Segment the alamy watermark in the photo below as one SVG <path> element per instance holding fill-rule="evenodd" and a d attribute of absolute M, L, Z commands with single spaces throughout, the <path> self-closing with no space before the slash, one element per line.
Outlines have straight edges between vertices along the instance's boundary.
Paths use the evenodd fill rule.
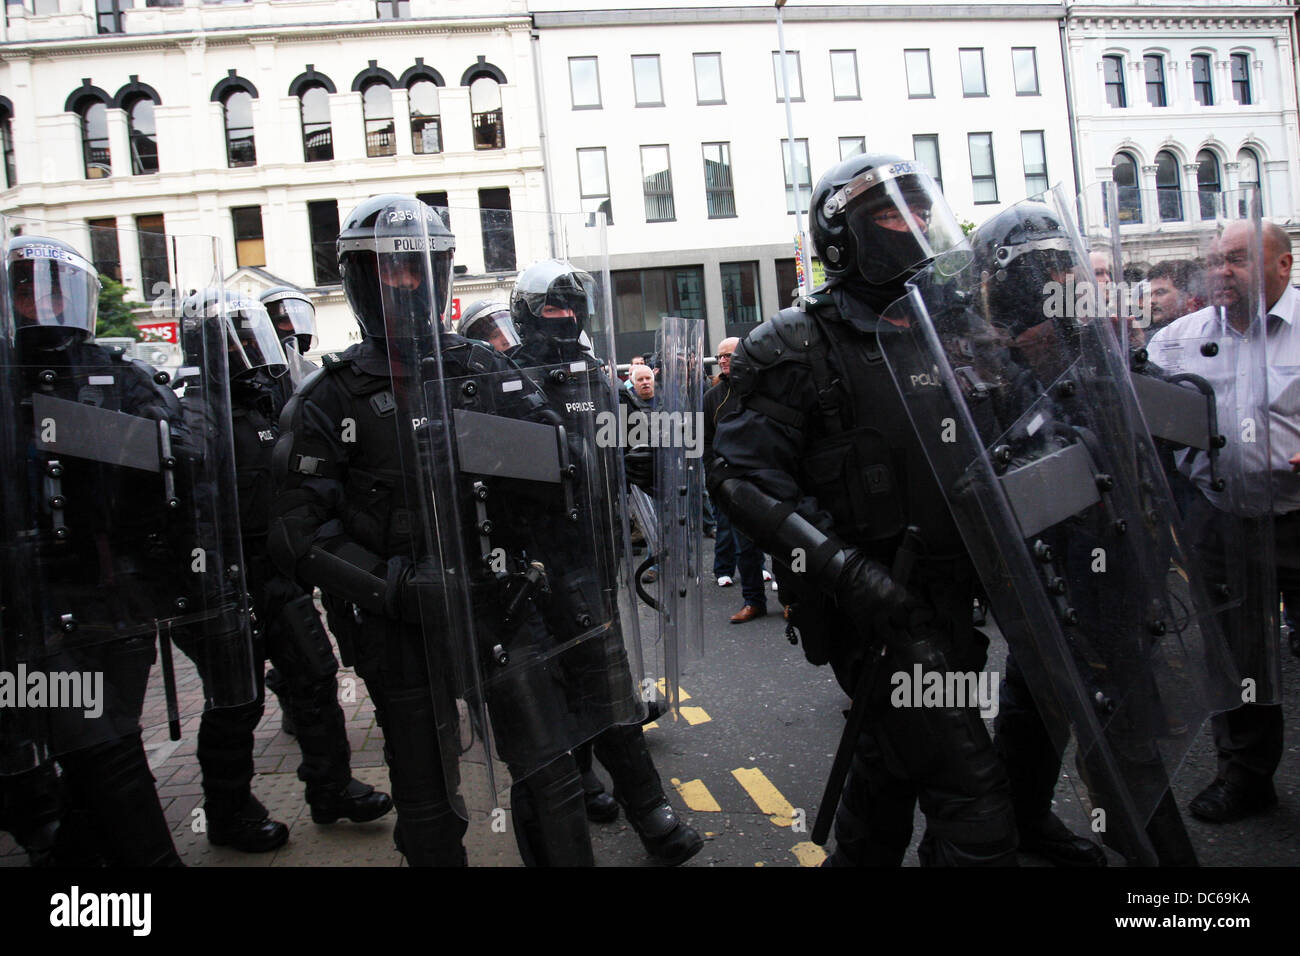
<path fill-rule="evenodd" d="M 978 706 L 982 718 L 994 719 L 999 711 L 1000 678 L 996 672 L 982 671 L 927 671 L 917 662 L 910 671 L 897 671 L 891 677 L 890 705 L 896 708 L 924 708 L 961 709 Z"/>
<path fill-rule="evenodd" d="M 634 448 L 640 446 L 655 448 L 685 448 L 687 458 L 700 458 L 703 452 L 704 416 L 702 411 L 690 412 L 634 411 L 630 415 L 627 406 L 620 404 L 617 413 L 609 410 L 600 411 L 595 416 L 597 445 L 604 448 Z M 595 411 L 594 402 L 573 402 L 566 405 L 565 412 Z"/>
<path fill-rule="evenodd" d="M 1152 301 L 1147 282 L 1112 282 L 1099 285 L 1090 281 L 1077 283 L 1072 273 L 1063 282 L 1049 281 L 1043 285 L 1043 314 L 1046 319 L 1072 318 L 1085 321 L 1098 317 L 1123 317 L 1131 320 L 1134 328 L 1148 328 L 1152 321 Z"/>
<path fill-rule="evenodd" d="M 25 664 L 20 663 L 15 671 L 0 671 L 0 709 L 80 709 L 88 720 L 102 716 L 104 703 L 104 676 L 101 672 L 53 671 L 28 670 Z"/>

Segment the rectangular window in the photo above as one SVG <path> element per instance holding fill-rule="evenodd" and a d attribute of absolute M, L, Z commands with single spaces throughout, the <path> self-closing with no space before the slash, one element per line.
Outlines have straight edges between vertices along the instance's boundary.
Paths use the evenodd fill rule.
<path fill-rule="evenodd" d="M 1046 192 L 1049 187 L 1045 153 L 1044 131 L 1021 131 L 1022 153 L 1026 181 L 1027 194 L 1032 197 Z"/>
<path fill-rule="evenodd" d="M 720 53 L 695 53 L 693 56 L 698 105 L 708 105 L 725 103 L 723 79 Z"/>
<path fill-rule="evenodd" d="M 865 153 L 865 137 L 842 137 L 838 139 L 840 159 L 843 160 L 855 155 Z"/>
<path fill-rule="evenodd" d="M 1162 57 L 1155 55 L 1147 55 L 1143 57 L 1147 98 L 1150 105 L 1157 108 L 1167 106 L 1163 61 Z"/>
<path fill-rule="evenodd" d="M 577 149 L 580 195 L 582 211 L 588 213 L 603 212 L 609 225 L 613 224 L 612 209 L 607 171 L 606 152 L 604 148 Z"/>
<path fill-rule="evenodd" d="M 801 65 L 798 51 L 786 50 L 786 72 L 788 73 L 789 95 L 791 102 L 804 101 L 801 76 Z M 772 51 L 776 97 L 778 101 L 784 101 L 784 87 L 782 75 L 782 63 L 779 51 Z"/>
<path fill-rule="evenodd" d="M 731 218 L 737 216 L 733 187 L 732 169 L 730 159 L 729 143 L 724 142 L 702 144 L 708 218 Z"/>
<path fill-rule="evenodd" d="M 998 201 L 991 132 L 968 133 L 968 146 L 973 188 L 973 196 L 975 204 L 997 203 Z"/>
<path fill-rule="evenodd" d="M 721 263 L 720 267 L 724 312 L 724 325 L 729 326 L 737 324 L 754 324 L 760 321 L 759 296 L 758 261 Z"/>
<path fill-rule="evenodd" d="M 906 74 L 909 94 L 909 98 L 933 98 L 933 91 L 930 64 L 930 55 L 928 49 L 911 49 L 904 51 Z"/>
<path fill-rule="evenodd" d="M 90 239 L 91 257 L 98 273 L 105 275 L 116 281 L 122 282 L 119 242 L 115 218 L 100 219 L 88 220 Z"/>
<path fill-rule="evenodd" d="M 919 134 L 913 136 L 914 150 L 914 158 L 923 164 L 937 185 L 942 191 L 942 177 L 937 134 Z"/>
<path fill-rule="evenodd" d="M 259 205 L 246 207 L 232 207 L 231 212 L 234 230 L 236 261 L 237 267 L 256 266 L 265 266 L 266 262 L 261 211 Z"/>
<path fill-rule="evenodd" d="M 325 200 L 307 203 L 315 283 L 320 286 L 340 283 L 335 242 L 339 232 L 338 200 Z"/>
<path fill-rule="evenodd" d="M 1194 99 L 1202 106 L 1213 106 L 1213 97 L 1211 73 L 1211 57 L 1207 54 L 1196 54 L 1191 57 Z"/>
<path fill-rule="evenodd" d="M 673 194 L 669 150 L 667 145 L 641 146 L 641 162 L 646 222 L 675 221 L 675 208 Z"/>
<path fill-rule="evenodd" d="M 409 0 L 376 0 L 376 11 L 377 19 L 402 19 L 410 17 L 410 5 Z"/>
<path fill-rule="evenodd" d="M 777 282 L 777 289 L 778 305 L 794 303 L 799 293 L 798 273 L 796 263 L 794 258 L 774 260 Z"/>
<path fill-rule="evenodd" d="M 613 309 L 617 333 L 652 331 L 659 328 L 665 315 L 704 319 L 703 266 L 680 266 L 671 268 L 616 271 L 610 274 L 614 300 Z"/>
<path fill-rule="evenodd" d="M 123 32 L 122 11 L 123 3 L 119 0 L 97 0 L 96 4 L 97 20 L 97 30 L 99 34 L 119 33 Z"/>
<path fill-rule="evenodd" d="M 40 16 L 55 15 L 60 12 L 59 0 L 34 0 L 32 8 L 34 16 Z M 16 0 L 9 0 L 13 4 Z"/>
<path fill-rule="evenodd" d="M 1040 91 L 1036 60 L 1036 48 L 1012 48 L 1013 66 L 1016 88 L 1017 96 L 1039 95 Z"/>
<path fill-rule="evenodd" d="M 597 57 L 572 57 L 568 59 L 571 85 L 572 108 L 576 110 L 581 109 L 600 109 L 602 104 L 599 83 Z"/>
<path fill-rule="evenodd" d="M 1125 108 L 1127 104 L 1123 70 L 1123 61 L 1122 57 L 1114 55 L 1103 56 L 1104 78 L 1107 103 L 1114 108 Z"/>
<path fill-rule="evenodd" d="M 795 139 L 795 159 L 793 176 L 792 172 L 789 141 L 782 138 L 781 146 L 784 169 L 787 213 L 796 213 L 794 183 L 798 183 L 800 203 L 799 208 L 806 213 L 809 209 L 812 188 L 808 148 L 808 141 L 804 139 Z"/>
<path fill-rule="evenodd" d="M 478 190 L 484 257 L 485 272 L 510 272 L 516 270 L 516 253 L 511 202 L 509 188 L 490 188 Z"/>
<path fill-rule="evenodd" d="M 138 242 L 141 267 L 141 288 L 146 301 L 152 302 L 160 296 L 165 295 L 170 287 L 170 275 L 164 215 L 137 216 L 135 220 L 138 233 Z"/>
<path fill-rule="evenodd" d="M 631 56 L 636 107 L 652 107 L 664 105 L 662 90 L 660 67 L 660 59 L 658 55 Z"/>
<path fill-rule="evenodd" d="M 831 50 L 830 54 L 833 94 L 835 100 L 855 100 L 861 98 L 855 50 Z"/>
<path fill-rule="evenodd" d="M 964 48 L 959 51 L 959 56 L 963 87 L 963 95 L 967 97 L 988 96 L 984 69 L 983 48 Z"/>
<path fill-rule="evenodd" d="M 434 191 L 436 192 L 416 193 L 416 199 L 433 208 L 438 213 L 444 224 L 450 231 L 451 227 L 450 211 L 448 207 L 448 193 L 444 191 Z"/>
<path fill-rule="evenodd" d="M 1249 54 L 1241 53 L 1233 53 L 1231 57 L 1231 74 L 1234 100 L 1240 105 L 1252 105 L 1251 87 L 1249 75 L 1250 59 Z"/>

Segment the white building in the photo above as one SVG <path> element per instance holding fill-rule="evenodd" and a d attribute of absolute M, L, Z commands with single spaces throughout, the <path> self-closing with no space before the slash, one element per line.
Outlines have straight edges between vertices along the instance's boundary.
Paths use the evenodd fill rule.
<path fill-rule="evenodd" d="M 1261 185 L 1264 216 L 1299 227 L 1300 174 L 1296 79 L 1296 4 L 1282 0 L 1258 2 L 1110 2 L 1068 3 L 1067 37 L 1080 176 L 1085 183 L 1113 179 L 1120 185 L 1121 222 L 1195 223 L 1201 214 L 1198 192 L 1214 193 L 1254 182 Z"/>
<path fill-rule="evenodd" d="M 523 0 L 498 0 L 486 6 L 474 0 L 415 0 L 382 4 L 365 0 L 286 0 L 217 4 L 186 0 L 29 0 L 23 5 L 10 1 L 0 39 L 0 89 L 8 190 L 0 194 L 0 212 L 69 224 L 77 244 L 91 251 L 102 271 L 121 278 L 143 299 L 167 271 L 157 232 L 221 236 L 227 275 L 253 292 L 281 280 L 313 291 L 326 349 L 343 347 L 356 330 L 337 283 L 334 243 L 340 219 L 360 200 L 380 192 L 412 193 L 449 207 L 544 208 L 545 202 L 528 18 Z M 512 274 L 517 265 L 506 242 L 485 258 L 481 222 L 453 213 L 461 261 L 472 274 Z M 94 223 L 142 232 L 139 242 L 90 241 Z M 510 226 L 502 214 L 486 224 L 488 232 Z"/>
<path fill-rule="evenodd" d="M 593 0 L 38 0 L 10 1 L 0 33 L 0 115 L 5 173 L 0 212 L 59 222 L 101 265 L 146 299 L 163 266 L 158 232 L 221 236 L 227 277 L 253 291 L 280 280 L 312 290 L 322 322 L 324 348 L 341 348 L 356 331 L 336 281 L 333 242 L 339 219 L 359 200 L 379 192 L 406 192 L 451 208 L 464 299 L 507 288 L 517 267 L 548 253 L 522 228 L 524 211 L 606 210 L 621 360 L 650 347 L 661 314 L 706 317 L 710 345 L 785 306 L 794 285 L 795 180 L 805 212 L 812 183 L 842 157 L 860 149 L 914 156 L 929 164 L 959 217 L 973 224 L 1057 181 L 1072 189 L 1109 176 L 1116 159 L 1149 189 L 1176 173 L 1183 209 L 1195 209 L 1195 186 L 1228 188 L 1259 171 L 1268 215 L 1289 220 L 1300 200 L 1292 3 L 1282 2 L 889 4 L 870 0 L 826 6 L 795 0 L 783 9 L 792 80 L 795 160 L 791 171 L 776 62 L 776 13 L 768 0 L 641 0 L 624 6 Z M 144 232 L 140 241 L 91 243 L 93 223 Z M 1166 106 L 1149 105 L 1145 70 L 1159 56 Z M 1118 58 L 1124 105 L 1109 105 L 1118 87 L 1107 83 L 1108 56 Z"/>
<path fill-rule="evenodd" d="M 661 313 L 706 317 L 710 345 L 787 305 L 794 285 L 794 198 L 784 144 L 788 137 L 776 66 L 777 30 L 772 4 L 639 0 L 634 10 L 566 0 L 531 0 L 540 56 L 546 177 L 555 207 L 611 211 L 609 242 L 621 357 L 650 346 Z M 811 187 L 823 172 L 854 151 L 891 152 L 929 162 L 958 216 L 973 223 L 1060 180 L 1073 190 L 1074 175 L 1061 42 L 1062 4 L 1031 3 L 908 5 L 862 2 L 825 7 L 794 3 L 784 7 L 785 43 L 791 59 L 794 139 L 805 214 Z"/>

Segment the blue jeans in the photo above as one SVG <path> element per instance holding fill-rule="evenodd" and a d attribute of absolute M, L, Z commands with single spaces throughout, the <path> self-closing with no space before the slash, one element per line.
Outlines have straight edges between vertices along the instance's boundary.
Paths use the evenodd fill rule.
<path fill-rule="evenodd" d="M 744 604 L 766 608 L 766 597 L 762 573 L 766 556 L 753 542 L 736 529 L 723 509 L 717 507 L 715 511 L 717 520 L 714 561 L 714 577 L 728 576 L 733 577 L 738 566 Z"/>

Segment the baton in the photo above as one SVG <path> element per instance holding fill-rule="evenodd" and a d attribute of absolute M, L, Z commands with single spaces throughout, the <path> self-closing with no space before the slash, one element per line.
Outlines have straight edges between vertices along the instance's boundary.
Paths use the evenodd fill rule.
<path fill-rule="evenodd" d="M 819 846 L 825 846 L 838 806 L 857 740 L 865 723 L 868 705 L 868 693 L 887 649 L 883 640 L 878 651 L 871 651 L 869 661 L 864 664 L 854 688 L 851 707 L 840 739 L 812 833 L 812 841 Z M 891 575 L 899 587 L 905 587 L 912 571 L 920 542 L 920 530 L 916 525 L 909 525 L 896 555 Z"/>

